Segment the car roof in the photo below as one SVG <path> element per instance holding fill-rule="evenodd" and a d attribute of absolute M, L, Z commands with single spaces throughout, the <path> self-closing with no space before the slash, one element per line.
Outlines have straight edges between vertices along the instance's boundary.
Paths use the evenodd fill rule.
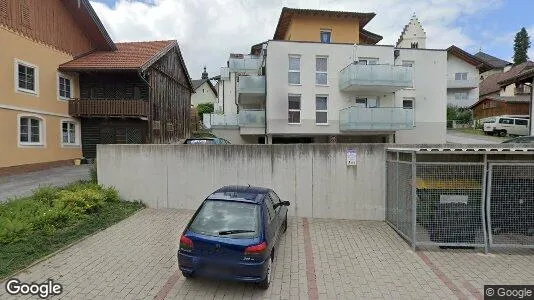
<path fill-rule="evenodd" d="M 258 204 L 262 203 L 266 194 L 273 190 L 268 188 L 249 186 L 239 186 L 225 186 L 217 190 L 207 197 L 207 199 L 214 200 L 222 200 L 235 201 L 256 203 Z"/>

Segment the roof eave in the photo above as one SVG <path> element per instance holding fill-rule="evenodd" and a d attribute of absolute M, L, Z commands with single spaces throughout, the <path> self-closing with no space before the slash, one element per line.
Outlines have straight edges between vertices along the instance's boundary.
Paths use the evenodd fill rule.
<path fill-rule="evenodd" d="M 110 48 L 109 50 L 115 51 L 117 48 L 115 44 L 109 35 L 107 31 L 96 13 L 92 7 L 89 1 L 90 0 L 82 0 L 82 2 L 84 6 L 88 12 L 90 16 L 98 28 Z"/>

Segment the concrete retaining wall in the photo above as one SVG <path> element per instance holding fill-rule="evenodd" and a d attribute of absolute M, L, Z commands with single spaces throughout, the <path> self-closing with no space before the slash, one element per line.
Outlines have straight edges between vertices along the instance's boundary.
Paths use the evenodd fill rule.
<path fill-rule="evenodd" d="M 385 212 L 385 144 L 308 144 L 306 145 L 99 145 L 97 158 L 99 183 L 117 187 L 122 197 L 128 200 L 141 200 L 150 208 L 169 208 L 196 209 L 206 196 L 223 185 L 253 185 L 273 188 L 283 200 L 291 201 L 290 215 L 304 217 L 368 220 L 384 220 Z M 359 159 L 357 166 L 346 166 L 346 152 L 349 148 L 356 149 Z"/>

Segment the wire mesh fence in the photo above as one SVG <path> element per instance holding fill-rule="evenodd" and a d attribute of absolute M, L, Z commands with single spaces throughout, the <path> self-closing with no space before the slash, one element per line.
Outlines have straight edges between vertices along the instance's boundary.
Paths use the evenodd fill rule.
<path fill-rule="evenodd" d="M 424 153 L 404 149 L 399 152 L 388 150 L 386 166 L 387 189 L 386 194 L 386 221 L 415 248 L 419 246 L 441 246 L 484 247 L 486 251 L 491 247 L 534 247 L 534 165 L 532 152 L 522 157 L 511 153 L 495 153 L 485 154 L 460 150 L 454 153 Z"/>
<path fill-rule="evenodd" d="M 490 247 L 506 246 L 507 247 L 534 247 L 534 163 L 529 164 L 521 163 L 511 164 L 503 163 L 501 164 L 495 163 L 490 165 L 490 182 L 487 207 L 488 211 L 489 239 Z"/>

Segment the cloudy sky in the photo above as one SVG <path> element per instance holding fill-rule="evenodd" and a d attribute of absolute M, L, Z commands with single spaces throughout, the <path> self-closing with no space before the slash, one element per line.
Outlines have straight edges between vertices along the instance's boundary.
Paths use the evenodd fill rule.
<path fill-rule="evenodd" d="M 218 75 L 220 66 L 225 65 L 229 53 L 247 53 L 252 45 L 272 38 L 282 7 L 287 7 L 364 12 L 375 12 L 376 16 L 365 28 L 384 37 L 380 44 L 391 45 L 395 43 L 401 31 L 413 13 L 417 15 L 427 34 L 427 48 L 446 48 L 453 44 L 473 53 L 483 51 L 507 60 L 511 60 L 514 34 L 525 26 L 530 35 L 534 35 L 534 19 L 532 15 L 534 8 L 534 1 L 530 0 L 282 0 L 278 1 L 272 0 L 90 0 L 93 6 L 114 41 L 132 41 L 174 39 L 178 40 L 190 74 L 193 79 L 199 78 L 205 64 L 210 76 Z M 531 48 L 530 57 L 534 60 L 534 52 Z"/>

